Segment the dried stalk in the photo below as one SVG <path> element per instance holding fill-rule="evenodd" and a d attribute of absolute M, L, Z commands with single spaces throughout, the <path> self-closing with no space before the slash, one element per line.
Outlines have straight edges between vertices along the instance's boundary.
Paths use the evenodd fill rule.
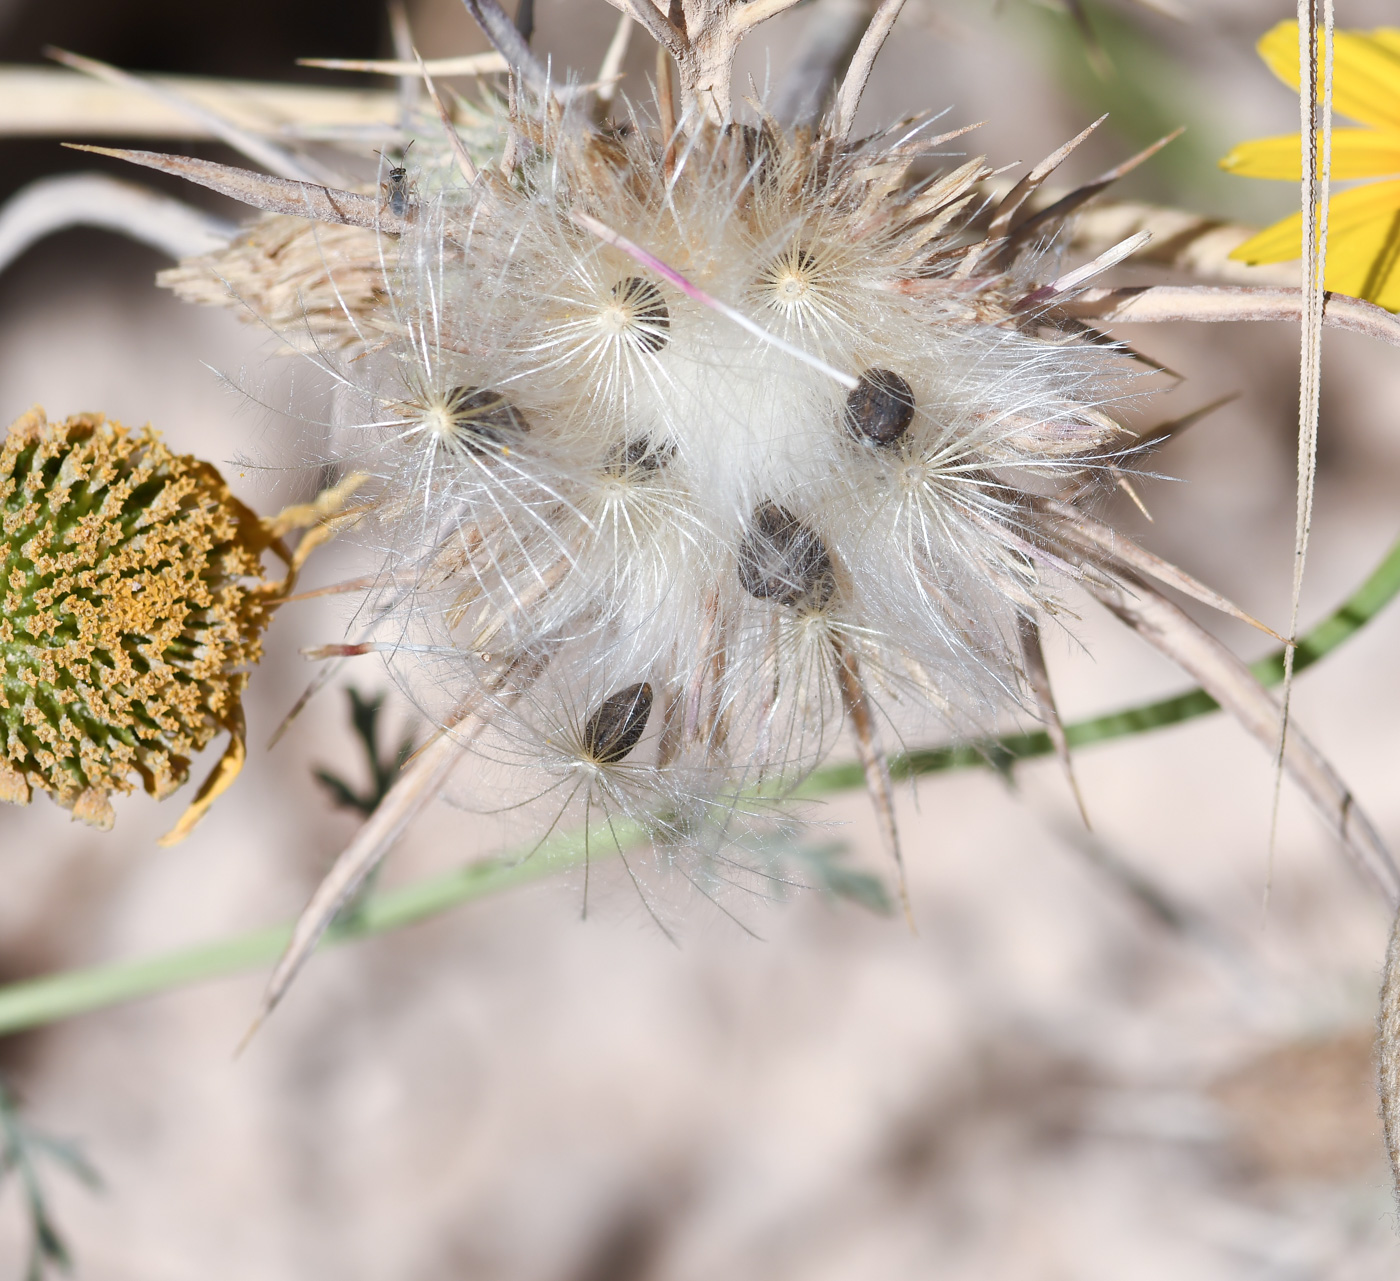
<path fill-rule="evenodd" d="M 322 881 L 296 922 L 291 938 L 268 983 L 253 1023 L 243 1041 L 247 1042 L 274 1009 L 334 919 L 397 842 L 412 820 L 435 798 L 483 723 L 475 711 L 470 711 L 440 732 L 409 764 Z"/>
<path fill-rule="evenodd" d="M 1400 914 L 1397 914 L 1390 936 L 1385 963 L 1379 1017 L 1377 1057 L 1381 1110 L 1387 1151 L 1391 1166 L 1393 1187 L 1397 1202 L 1400 1207 Z"/>
<path fill-rule="evenodd" d="M 0 136 L 62 136 L 173 139 L 216 138 L 208 123 L 201 123 L 166 101 L 65 70 L 11 67 L 0 70 Z M 198 77 L 155 75 L 143 78 L 147 84 L 207 110 L 239 129 L 259 135 L 306 137 L 325 133 L 364 130 L 398 135 L 397 96 L 390 91 L 318 88 Z"/>
<path fill-rule="evenodd" d="M 1278 749 L 1281 721 L 1280 708 L 1249 668 L 1220 642 L 1165 597 L 1142 581 L 1124 575 L 1119 583 L 1108 583 L 1086 575 L 1082 585 L 1116 615 L 1188 673 L 1272 754 Z M 1297 783 L 1362 871 L 1377 885 L 1392 910 L 1400 906 L 1400 873 L 1382 839 L 1338 774 L 1295 726 L 1287 737 L 1282 758 L 1284 771 Z"/>
<path fill-rule="evenodd" d="M 1298 426 L 1295 540 L 1288 643 L 1286 650 L 1271 840 L 1277 825 L 1279 793 L 1288 731 L 1299 608 L 1313 513 L 1320 405 L 1321 354 L 1331 162 L 1333 51 L 1333 0 L 1298 0 L 1300 65 L 1306 69 L 1300 80 L 1302 168 L 1301 196 L 1304 252 Z M 1322 94 L 1318 99 L 1319 43 L 1321 47 Z"/>
<path fill-rule="evenodd" d="M 1304 312 L 1301 288 L 1277 287 L 1178 286 L 1161 285 L 1088 290 L 1056 309 L 1070 317 L 1114 323 L 1277 321 L 1299 323 Z M 1323 313 L 1323 324 L 1364 335 L 1392 345 L 1400 345 L 1400 318 L 1369 302 L 1326 291 Z"/>
<path fill-rule="evenodd" d="M 752 28 L 792 7 L 798 0 L 677 0 L 673 7 L 659 0 L 608 0 L 614 7 L 638 21 L 675 60 L 680 74 L 682 118 L 692 126 L 704 118 L 716 125 L 728 124 L 732 114 L 730 78 L 737 45 Z"/>
<path fill-rule="evenodd" d="M 237 232 L 236 226 L 177 200 L 105 174 L 92 173 L 43 178 L 23 188 L 0 208 L 0 272 L 39 239 L 73 225 L 97 226 L 120 233 L 160 251 L 177 261 L 224 248 Z"/>
<path fill-rule="evenodd" d="M 1301 272 L 1297 263 L 1250 265 L 1229 259 L 1229 254 L 1258 231 L 1256 227 L 1222 221 L 1179 210 L 1134 202 L 1107 202 L 1083 211 L 1073 224 L 1069 249 L 1092 257 L 1142 231 L 1150 232 L 1153 239 L 1130 257 L 1132 262 L 1188 272 L 1203 279 L 1232 284 L 1297 285 Z"/>
<path fill-rule="evenodd" d="M 833 138 L 839 142 L 849 137 L 856 113 L 875 62 L 903 6 L 904 0 L 882 0 L 859 44 L 837 94 L 834 110 Z"/>

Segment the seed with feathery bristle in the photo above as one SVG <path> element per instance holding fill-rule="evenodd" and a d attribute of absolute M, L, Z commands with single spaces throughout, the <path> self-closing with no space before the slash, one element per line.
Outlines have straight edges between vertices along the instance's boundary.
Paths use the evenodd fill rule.
<path fill-rule="evenodd" d="M 774 143 L 767 130 L 748 124 L 731 122 L 724 127 L 723 136 L 735 153 L 737 162 L 743 166 L 743 176 L 750 179 L 755 183 L 765 183 L 770 180 L 774 173 L 775 150 Z"/>
<path fill-rule="evenodd" d="M 914 394 L 907 381 L 898 374 L 886 369 L 869 369 L 862 374 L 858 386 L 847 395 L 844 420 L 849 433 L 859 440 L 873 445 L 885 447 L 896 444 L 905 434 L 913 419 L 915 408 Z"/>
<path fill-rule="evenodd" d="M 641 478 L 659 471 L 671 461 L 675 454 L 674 444 L 659 445 L 648 437 L 631 440 L 617 447 L 605 469 L 608 475 Z"/>
<path fill-rule="evenodd" d="M 480 452 L 485 445 L 501 447 L 512 437 L 529 432 L 529 421 L 504 395 L 492 389 L 458 384 L 439 396 L 429 396 L 409 403 L 407 407 L 419 424 L 419 430 L 425 431 L 443 448 Z"/>
<path fill-rule="evenodd" d="M 600 319 L 601 324 L 625 335 L 640 347 L 653 353 L 661 351 L 669 340 L 670 318 L 669 310 L 659 288 L 650 281 L 633 276 L 619 282 L 612 287 L 614 304 L 604 309 Z"/>
<path fill-rule="evenodd" d="M 589 761 L 601 765 L 612 765 L 621 762 L 634 750 L 645 731 L 653 703 L 653 691 L 650 682 L 640 682 L 618 691 L 604 699 L 589 716 L 582 729 L 582 747 Z"/>
<path fill-rule="evenodd" d="M 753 598 L 770 600 L 783 605 L 819 608 L 826 604 L 835 590 L 833 567 L 827 548 L 819 535 L 786 509 L 770 502 L 759 506 L 753 514 L 739 551 L 738 576 L 742 586 Z"/>
<path fill-rule="evenodd" d="M 782 309 L 791 309 L 801 304 L 814 286 L 817 273 L 817 263 L 812 254 L 800 247 L 795 247 L 775 262 L 764 274 L 763 280 L 770 290 L 772 303 Z"/>

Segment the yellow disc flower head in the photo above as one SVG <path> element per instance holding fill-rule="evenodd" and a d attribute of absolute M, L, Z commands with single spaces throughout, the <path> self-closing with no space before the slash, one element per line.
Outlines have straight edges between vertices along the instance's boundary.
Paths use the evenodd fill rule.
<path fill-rule="evenodd" d="M 256 515 L 236 500 L 211 464 L 170 452 L 147 427 L 136 432 L 91 413 L 52 423 L 37 408 L 14 423 L 0 445 L 0 801 L 27 804 L 33 789 L 45 790 L 80 819 L 101 829 L 112 826 L 111 791 L 130 792 L 136 782 L 161 799 L 187 780 L 191 758 L 222 729 L 231 732 L 230 748 L 171 837 L 182 836 L 237 773 L 243 758 L 242 694 L 250 666 L 256 662 L 277 589 L 262 580 L 261 554 L 275 542 Z"/>
<path fill-rule="evenodd" d="M 1370 32 L 1336 31 L 1334 39 L 1333 107 L 1336 113 L 1359 123 L 1363 128 L 1338 128 L 1332 132 L 1332 177 L 1337 180 L 1390 178 L 1348 189 L 1330 199 L 1325 288 L 1372 301 L 1392 311 L 1400 311 L 1400 165 L 1400 28 L 1379 28 Z M 1301 137 L 1296 133 L 1241 143 L 1220 162 L 1223 169 L 1243 176 L 1300 182 L 1302 174 Z M 1252 264 L 1275 263 L 1302 258 L 1302 213 L 1296 213 L 1255 235 L 1231 253 L 1230 258 Z M 1280 22 L 1258 42 L 1260 56 L 1279 79 L 1297 91 L 1301 80 L 1297 22 Z"/>

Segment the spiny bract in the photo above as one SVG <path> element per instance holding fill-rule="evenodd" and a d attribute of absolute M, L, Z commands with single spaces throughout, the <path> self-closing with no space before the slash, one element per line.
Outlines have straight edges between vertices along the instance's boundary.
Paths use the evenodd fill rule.
<path fill-rule="evenodd" d="M 0 800 L 27 804 L 33 788 L 43 789 L 88 824 L 107 829 L 115 819 L 108 793 L 131 791 L 134 778 L 157 799 L 168 795 L 186 781 L 193 756 L 224 728 L 240 734 L 240 700 L 249 667 L 258 660 L 267 612 L 259 559 L 269 540 L 255 515 L 232 497 L 215 468 L 195 458 L 172 453 L 148 428 L 134 431 L 92 413 L 51 424 L 37 408 L 14 422 L 0 447 L 0 548 L 4 595 L 0 627 Z"/>

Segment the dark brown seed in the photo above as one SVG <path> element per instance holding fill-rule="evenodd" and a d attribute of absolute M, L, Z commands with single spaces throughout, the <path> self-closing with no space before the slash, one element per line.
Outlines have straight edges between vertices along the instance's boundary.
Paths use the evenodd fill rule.
<path fill-rule="evenodd" d="M 869 369 L 861 375 L 858 386 L 848 394 L 845 411 L 845 423 L 848 430 L 856 439 L 877 446 L 890 446 L 899 441 L 908 429 L 914 415 L 915 399 L 909 384 L 898 374 L 884 369 Z"/>
<path fill-rule="evenodd" d="M 655 473 L 668 464 L 676 453 L 674 444 L 658 446 L 650 438 L 642 437 L 617 446 L 604 469 L 608 475 L 642 477 Z"/>
<path fill-rule="evenodd" d="M 739 549 L 737 570 L 741 585 L 753 597 L 791 606 L 805 605 L 820 607 L 829 600 L 835 589 L 833 566 L 821 537 L 787 510 L 773 503 L 766 503 L 756 508 Z"/>
<path fill-rule="evenodd" d="M 768 130 L 745 124 L 731 123 L 725 126 L 723 133 L 724 139 L 737 153 L 731 163 L 742 163 L 743 171 L 756 186 L 768 180 L 774 170 L 775 150 L 774 141 Z"/>
<path fill-rule="evenodd" d="M 636 746 L 645 731 L 653 701 L 652 687 L 647 681 L 625 688 L 607 697 L 589 716 L 583 728 L 583 747 L 587 757 L 597 764 L 615 764 L 623 760 Z"/>
<path fill-rule="evenodd" d="M 454 427 L 466 437 L 469 446 L 474 436 L 479 442 L 499 445 L 506 443 L 511 436 L 523 434 L 529 430 L 528 420 L 504 395 L 491 389 L 472 386 L 455 386 L 447 394 L 447 405 Z"/>
<path fill-rule="evenodd" d="M 612 295 L 628 311 L 631 321 L 630 334 L 637 343 L 648 351 L 657 352 L 663 349 L 669 340 L 669 309 L 659 289 L 653 282 L 637 277 L 629 277 L 613 286 Z"/>

